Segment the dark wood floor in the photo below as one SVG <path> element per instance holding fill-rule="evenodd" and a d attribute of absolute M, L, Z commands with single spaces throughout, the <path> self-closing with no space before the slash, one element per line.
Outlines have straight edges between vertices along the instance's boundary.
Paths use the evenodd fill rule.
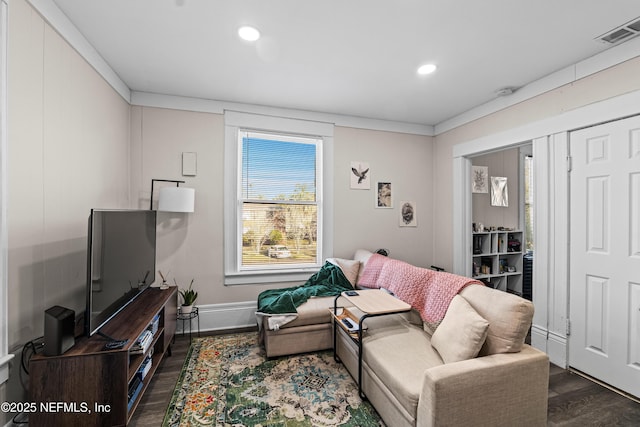
<path fill-rule="evenodd" d="M 548 426 L 640 426 L 640 404 L 580 375 L 555 366 L 551 364 L 549 384 Z"/>
<path fill-rule="evenodd" d="M 549 383 L 549 407 L 548 426 L 564 426 L 640 426 L 640 404 L 577 374 L 551 364 Z M 172 348 L 173 354 L 162 361 L 129 426 L 140 427 L 157 427 L 161 425 L 179 374 L 184 363 L 189 346 L 189 337 L 178 336 Z"/>

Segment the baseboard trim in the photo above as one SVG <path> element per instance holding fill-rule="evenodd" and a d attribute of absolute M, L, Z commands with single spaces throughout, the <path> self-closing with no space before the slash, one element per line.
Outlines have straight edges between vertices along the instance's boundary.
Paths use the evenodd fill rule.
<path fill-rule="evenodd" d="M 548 348 L 548 354 L 551 362 L 560 367 L 567 368 L 568 364 L 567 363 L 568 346 L 567 337 L 559 334 L 549 330 Z"/>
<path fill-rule="evenodd" d="M 191 319 L 191 328 L 194 333 L 198 331 L 198 320 L 200 332 L 256 327 L 257 323 L 255 313 L 257 309 L 257 305 L 256 301 L 240 302 L 202 305 L 198 305 L 199 315 L 199 319 Z M 181 334 L 185 331 L 188 333 L 189 329 L 187 321 L 184 322 L 184 331 L 182 321 L 178 319 L 177 329 L 176 333 Z"/>
<path fill-rule="evenodd" d="M 531 340 L 532 346 L 546 353 L 549 357 L 550 362 L 558 366 L 567 369 L 567 345 L 568 347 L 567 337 L 554 332 L 538 325 L 533 325 L 531 331 Z"/>

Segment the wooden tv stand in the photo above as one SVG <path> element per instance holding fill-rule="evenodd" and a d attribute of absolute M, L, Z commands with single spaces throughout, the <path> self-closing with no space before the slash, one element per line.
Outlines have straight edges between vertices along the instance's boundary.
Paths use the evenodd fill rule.
<path fill-rule="evenodd" d="M 102 328 L 101 332 L 115 339 L 129 341 L 122 349 L 104 350 L 107 339 L 96 334 L 89 338 L 80 337 L 71 349 L 59 356 L 34 355 L 29 364 L 29 391 L 34 411 L 29 414 L 29 424 L 40 426 L 125 426 L 130 421 L 141 398 L 164 355 L 169 352 L 176 331 L 177 311 L 177 288 L 173 286 L 166 290 L 148 288 Z M 155 315 L 159 315 L 158 328 L 148 349 L 145 354 L 133 354 L 135 341 L 152 323 Z M 129 385 L 133 382 L 146 357 L 151 355 L 151 366 L 136 397 L 129 402 L 128 395 Z"/>

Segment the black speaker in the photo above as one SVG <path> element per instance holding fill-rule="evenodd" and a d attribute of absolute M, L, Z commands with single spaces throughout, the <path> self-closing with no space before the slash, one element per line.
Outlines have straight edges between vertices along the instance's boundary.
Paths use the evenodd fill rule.
<path fill-rule="evenodd" d="M 74 332 L 75 330 L 75 311 L 59 306 L 53 306 L 45 311 L 44 340 L 44 356 L 51 356 L 61 355 L 75 344 Z"/>

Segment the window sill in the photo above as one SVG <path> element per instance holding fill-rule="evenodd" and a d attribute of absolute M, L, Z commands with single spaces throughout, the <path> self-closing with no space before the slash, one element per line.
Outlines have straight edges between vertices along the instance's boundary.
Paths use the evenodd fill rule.
<path fill-rule="evenodd" d="M 284 283 L 289 282 L 305 282 L 310 276 L 318 271 L 319 267 L 313 267 L 304 270 L 286 271 L 282 270 L 271 272 L 248 272 L 226 273 L 224 282 L 225 286 L 256 284 Z"/>
<path fill-rule="evenodd" d="M 0 358 L 0 384 L 4 384 L 8 379 L 9 377 L 9 362 L 14 358 L 14 354 L 8 354 L 8 355 L 1 357 Z"/>

